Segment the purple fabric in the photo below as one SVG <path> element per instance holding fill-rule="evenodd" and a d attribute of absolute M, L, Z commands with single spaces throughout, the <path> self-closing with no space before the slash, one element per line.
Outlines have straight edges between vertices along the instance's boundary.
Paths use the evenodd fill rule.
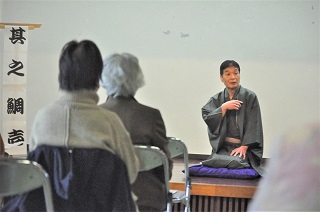
<path fill-rule="evenodd" d="M 235 169 L 221 168 L 217 168 L 207 167 L 200 164 L 189 167 L 189 172 L 190 176 L 209 177 L 222 178 L 241 179 L 254 179 L 259 177 L 260 176 L 254 169 L 250 168 Z"/>

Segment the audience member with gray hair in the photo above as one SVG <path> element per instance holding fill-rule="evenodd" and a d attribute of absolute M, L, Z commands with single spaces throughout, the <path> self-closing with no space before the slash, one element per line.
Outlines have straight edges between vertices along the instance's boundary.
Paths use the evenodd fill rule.
<path fill-rule="evenodd" d="M 170 158 L 170 154 L 167 148 L 167 144 L 168 142 L 164 123 L 159 110 L 140 104 L 134 97 L 138 89 L 144 85 L 144 78 L 137 58 L 130 54 L 125 53 L 121 54 L 114 54 L 104 60 L 104 65 L 101 84 L 106 89 L 108 97 L 105 103 L 100 106 L 116 113 L 122 121 L 130 134 L 133 144 L 148 145 L 158 146 Z M 137 203 L 140 211 L 162 211 L 166 208 L 165 187 L 163 176 L 163 167 L 159 167 L 150 171 L 140 172 L 137 179 L 131 188 L 138 197 Z M 169 158 L 170 162 L 170 171 L 172 171 L 172 162 Z"/>
<path fill-rule="evenodd" d="M 108 96 L 118 97 L 119 96 L 129 97 L 130 96 L 134 96 L 137 90 L 144 85 L 144 77 L 141 70 L 138 59 L 134 56 L 127 53 L 120 54 L 114 54 L 108 58 L 104 62 L 104 69 L 102 77 L 102 86 L 106 89 Z"/>

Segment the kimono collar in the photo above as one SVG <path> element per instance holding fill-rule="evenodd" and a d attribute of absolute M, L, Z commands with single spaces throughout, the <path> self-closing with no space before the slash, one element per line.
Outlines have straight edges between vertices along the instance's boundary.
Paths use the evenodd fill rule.
<path fill-rule="evenodd" d="M 237 85 L 239 86 L 237 87 L 233 97 L 232 99 L 238 99 L 238 95 L 241 88 L 241 85 Z M 224 98 L 225 100 L 229 99 L 229 94 L 227 88 L 225 88 L 224 91 Z"/>

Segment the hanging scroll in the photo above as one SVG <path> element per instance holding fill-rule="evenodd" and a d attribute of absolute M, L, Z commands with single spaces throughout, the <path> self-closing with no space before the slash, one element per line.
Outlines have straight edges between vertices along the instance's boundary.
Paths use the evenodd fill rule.
<path fill-rule="evenodd" d="M 30 28 L 28 25 L 19 25 L 1 24 L 0 22 L 0 26 L 4 26 L 3 34 L 3 41 L 4 39 L 3 48 L 2 83 L 2 103 L 1 107 L 2 121 L 2 125 L 1 133 L 5 146 L 5 150 L 11 155 L 27 154 L 27 138 L 26 115 L 26 111 L 27 101 L 26 97 L 27 75 L 27 68 L 28 40 L 28 32 Z"/>

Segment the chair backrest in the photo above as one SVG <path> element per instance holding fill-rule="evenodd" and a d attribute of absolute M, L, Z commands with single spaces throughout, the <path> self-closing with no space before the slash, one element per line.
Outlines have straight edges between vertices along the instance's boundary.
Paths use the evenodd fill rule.
<path fill-rule="evenodd" d="M 153 146 L 138 145 L 134 145 L 136 153 L 139 158 L 140 162 L 140 171 L 147 171 L 157 167 L 162 166 L 164 167 L 164 175 L 167 199 L 167 211 L 171 211 L 171 197 L 169 179 L 169 164 L 168 159 L 164 152 L 157 147 Z"/>
<path fill-rule="evenodd" d="M 51 182 L 53 186 L 53 199 L 56 211 L 131 211 L 135 210 L 135 204 L 132 197 L 127 169 L 126 165 L 120 157 L 109 151 L 103 149 L 87 148 L 72 148 L 44 145 L 39 146 L 28 154 L 28 159 L 35 161 L 42 165 L 45 170 L 49 173 Z"/>
<path fill-rule="evenodd" d="M 188 150 L 185 144 L 179 139 L 175 137 L 168 137 L 168 149 L 172 158 L 178 157 L 179 156 L 183 156 L 184 165 L 185 181 L 185 191 L 183 192 L 182 199 L 179 199 L 182 197 L 175 198 L 175 193 L 173 196 L 173 203 L 177 203 L 181 202 L 185 204 L 185 212 L 189 212 L 190 210 L 190 205 L 191 185 L 191 179 L 189 176 L 189 161 Z M 179 193 L 178 196 L 180 195 Z"/>
<path fill-rule="evenodd" d="M 10 196 L 15 195 L 34 190 L 34 189 L 42 187 L 44 192 L 46 207 L 47 211 L 53 211 L 53 205 L 51 189 L 50 181 L 49 176 L 42 166 L 35 162 L 29 160 L 9 158 L 0 158 L 0 196 Z"/>
<path fill-rule="evenodd" d="M 186 181 L 188 180 L 189 176 L 189 168 L 188 151 L 186 146 L 180 139 L 173 137 L 168 137 L 168 148 L 171 155 L 171 158 L 174 158 L 179 156 L 183 156 L 184 166 Z"/>

